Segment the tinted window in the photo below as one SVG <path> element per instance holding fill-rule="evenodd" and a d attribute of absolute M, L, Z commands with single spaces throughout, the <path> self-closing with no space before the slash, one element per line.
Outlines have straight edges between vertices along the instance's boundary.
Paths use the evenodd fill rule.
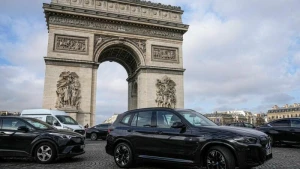
<path fill-rule="evenodd" d="M 138 113 L 137 124 L 138 127 L 151 127 L 152 119 L 152 112 L 150 111 L 146 111 L 148 112 L 140 112 Z"/>
<path fill-rule="evenodd" d="M 127 115 L 122 119 L 121 123 L 125 124 L 129 124 L 129 121 L 132 115 L 133 114 L 129 114 Z"/>
<path fill-rule="evenodd" d="M 29 119 L 25 118 L 27 119 L 23 119 L 32 125 L 36 128 L 43 130 L 56 129 L 50 125 L 49 125 L 46 123 L 40 120 L 36 119 Z"/>
<path fill-rule="evenodd" d="M 255 127 L 251 124 L 245 123 L 245 127 L 249 128 L 253 128 Z"/>
<path fill-rule="evenodd" d="M 16 130 L 19 128 L 17 127 L 23 126 L 27 126 L 23 121 L 19 119 L 14 119 L 6 118 L 2 120 L 4 121 L 3 122 L 2 129 L 7 130 Z"/>
<path fill-rule="evenodd" d="M 160 128 L 172 128 L 170 127 L 174 124 L 173 123 L 177 122 L 181 122 L 181 119 L 177 116 L 174 114 L 170 112 L 164 111 L 157 111 L 157 116 L 156 114 L 157 120 L 157 127 Z"/>
<path fill-rule="evenodd" d="M 290 125 L 290 121 L 288 120 L 281 120 L 271 123 L 271 126 L 287 127 L 291 126 Z"/>
<path fill-rule="evenodd" d="M 300 127 L 300 120 L 294 119 L 292 119 L 291 122 L 291 127 Z"/>

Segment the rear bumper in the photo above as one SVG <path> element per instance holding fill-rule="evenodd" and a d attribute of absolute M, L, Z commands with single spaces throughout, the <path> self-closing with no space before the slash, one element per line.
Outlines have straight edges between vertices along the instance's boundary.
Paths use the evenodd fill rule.
<path fill-rule="evenodd" d="M 105 148 L 107 154 L 111 155 L 112 157 L 114 153 L 113 146 L 109 145 L 108 143 Z"/>

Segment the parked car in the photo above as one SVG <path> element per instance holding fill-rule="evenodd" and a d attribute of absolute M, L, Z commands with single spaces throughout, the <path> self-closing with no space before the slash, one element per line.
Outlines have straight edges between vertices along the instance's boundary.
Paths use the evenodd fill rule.
<path fill-rule="evenodd" d="M 300 144 L 300 118 L 284 118 L 286 119 L 281 119 L 273 121 L 269 123 L 257 128 L 259 130 L 269 135 L 271 139 L 271 143 L 273 144 L 275 143 L 294 144 Z"/>
<path fill-rule="evenodd" d="M 249 128 L 257 128 L 255 126 L 249 123 L 241 122 L 236 122 L 234 123 L 227 124 L 227 126 L 244 127 Z"/>
<path fill-rule="evenodd" d="M 83 136 L 77 133 L 65 130 L 59 130 L 38 119 L 25 117 L 0 117 L 0 157 L 31 157 L 35 159 L 38 163 L 42 163 L 44 164 L 53 162 L 57 158 L 71 157 L 79 155 L 85 153 L 84 149 L 85 145 Z"/>
<path fill-rule="evenodd" d="M 223 126 L 218 126 L 207 118 L 193 110 L 160 108 L 147 108 L 145 109 L 131 110 L 120 115 L 110 128 L 107 138 L 106 152 L 114 157 L 116 164 L 121 168 L 127 168 L 135 164 L 139 159 L 156 160 L 166 162 L 173 162 L 206 167 L 209 169 L 216 168 L 233 169 L 236 167 L 245 168 L 259 166 L 272 157 L 272 151 L 269 137 L 265 133 L 252 129 Z"/>
<path fill-rule="evenodd" d="M 105 140 L 106 140 L 106 139 L 108 132 L 108 127 L 112 124 L 101 124 L 97 125 L 93 127 L 87 129 L 86 132 L 86 138 L 89 138 L 94 141 L 100 138 L 100 139 Z"/>
<path fill-rule="evenodd" d="M 21 116 L 25 117 L 29 117 L 38 119 L 43 121 L 53 126 L 58 129 L 61 129 L 73 131 L 85 136 L 85 131 L 84 127 L 80 125 L 70 116 L 66 113 L 67 112 L 57 110 L 41 109 L 26 109 L 28 110 L 24 110 L 21 112 Z"/>

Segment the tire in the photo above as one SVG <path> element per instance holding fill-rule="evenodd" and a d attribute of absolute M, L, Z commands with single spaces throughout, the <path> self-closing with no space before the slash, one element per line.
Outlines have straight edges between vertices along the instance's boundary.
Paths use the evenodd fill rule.
<path fill-rule="evenodd" d="M 114 155 L 115 163 L 121 168 L 128 168 L 133 166 L 134 161 L 133 159 L 133 155 L 131 147 L 126 143 L 118 143 L 114 150 Z"/>
<path fill-rule="evenodd" d="M 98 137 L 97 133 L 91 133 L 91 136 L 90 137 L 92 141 L 96 141 L 98 138 Z"/>
<path fill-rule="evenodd" d="M 235 169 L 236 165 L 235 164 L 235 160 L 234 156 L 228 148 L 221 146 L 212 146 L 208 151 L 205 158 L 205 162 L 207 169 Z"/>
<path fill-rule="evenodd" d="M 42 142 L 44 143 L 40 143 L 35 149 L 34 155 L 36 162 L 43 164 L 47 164 L 51 163 L 56 159 L 56 155 L 57 155 L 56 149 L 51 143 L 47 142 Z"/>

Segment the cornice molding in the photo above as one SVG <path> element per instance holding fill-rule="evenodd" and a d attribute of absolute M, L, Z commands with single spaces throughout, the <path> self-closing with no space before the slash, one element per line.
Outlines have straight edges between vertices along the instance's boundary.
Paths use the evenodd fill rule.
<path fill-rule="evenodd" d="M 44 3 L 43 6 L 44 9 L 47 17 L 47 13 L 50 12 L 65 13 L 69 13 L 79 15 L 88 15 L 92 17 L 100 17 L 104 19 L 108 19 L 108 18 L 117 20 L 122 21 L 127 20 L 125 21 L 135 23 L 142 24 L 140 23 L 149 24 L 153 26 L 163 27 L 172 29 L 176 29 L 181 31 L 184 33 L 183 34 L 188 31 L 189 25 L 174 22 L 170 22 L 166 21 L 152 19 L 139 17 L 137 16 L 132 16 L 112 13 L 99 11 L 86 9 L 78 8 L 70 6 L 64 6 L 60 5 L 48 4 Z"/>
<path fill-rule="evenodd" d="M 79 67 L 89 68 L 98 69 L 100 63 L 90 61 L 82 60 L 67 59 L 57 58 L 48 57 L 44 57 L 44 58 L 46 65 L 51 65 L 62 66 Z"/>

